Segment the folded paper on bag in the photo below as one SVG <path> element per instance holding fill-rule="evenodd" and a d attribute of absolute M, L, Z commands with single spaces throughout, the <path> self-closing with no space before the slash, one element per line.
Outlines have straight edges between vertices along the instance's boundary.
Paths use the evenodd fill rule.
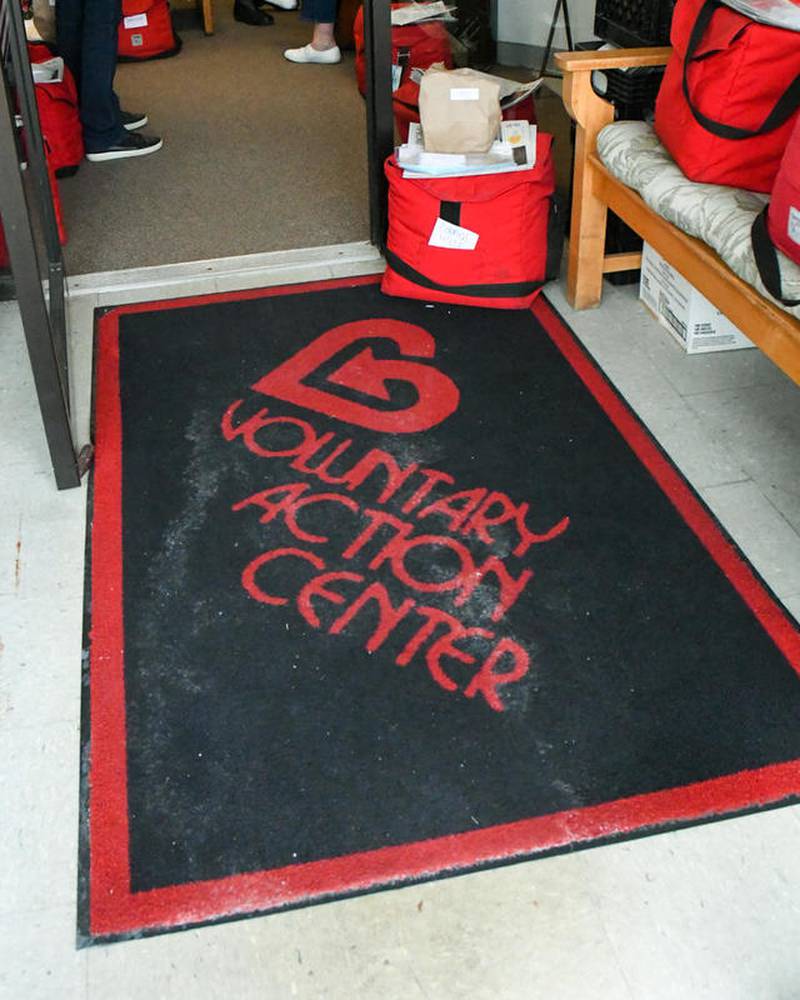
<path fill-rule="evenodd" d="M 432 20 L 454 20 L 453 13 L 455 6 L 445 4 L 442 0 L 436 0 L 430 3 L 412 3 L 392 8 L 391 15 L 391 26 L 403 26 L 416 23 L 422 23 Z"/>
<path fill-rule="evenodd" d="M 532 169 L 536 163 L 536 143 L 537 127 L 524 120 L 501 121 L 501 128 L 496 140 L 486 153 L 455 154 L 433 153 L 427 151 L 421 125 L 413 122 L 409 127 L 408 142 L 399 146 L 396 152 L 396 162 L 403 170 L 403 177 L 458 177 L 516 171 Z"/>
<path fill-rule="evenodd" d="M 499 96 L 500 88 L 498 83 L 468 69 L 445 71 L 431 67 L 422 78 L 419 98 L 420 116 L 425 138 L 426 152 L 451 153 L 485 153 L 490 149 L 499 129 L 501 116 Z"/>

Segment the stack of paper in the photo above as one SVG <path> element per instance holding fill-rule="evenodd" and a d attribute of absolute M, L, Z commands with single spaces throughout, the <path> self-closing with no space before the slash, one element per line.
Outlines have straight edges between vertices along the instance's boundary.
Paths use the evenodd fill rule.
<path fill-rule="evenodd" d="M 457 8 L 453 5 L 448 5 L 440 0 L 434 0 L 434 2 L 420 3 L 414 2 L 391 9 L 391 25 L 396 26 L 401 26 L 433 20 L 455 20 L 452 13 Z"/>
<path fill-rule="evenodd" d="M 526 121 L 502 121 L 499 136 L 487 153 L 453 154 L 431 153 L 425 151 L 421 126 L 417 123 L 412 123 L 409 128 L 408 142 L 397 149 L 397 164 L 403 168 L 403 177 L 414 178 L 473 176 L 533 169 L 536 161 L 536 126 Z"/>

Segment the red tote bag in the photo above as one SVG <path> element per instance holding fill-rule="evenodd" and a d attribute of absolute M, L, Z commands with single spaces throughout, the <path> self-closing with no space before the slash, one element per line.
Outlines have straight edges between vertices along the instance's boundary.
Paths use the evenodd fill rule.
<path fill-rule="evenodd" d="M 773 297 L 790 307 L 800 305 L 800 300 L 784 299 L 776 248 L 800 266 L 800 120 L 798 120 L 783 156 L 769 203 L 755 219 L 751 233 L 752 243 L 757 266 L 764 285 Z"/>
<path fill-rule="evenodd" d="M 389 224 L 385 256 L 387 264 L 381 287 L 385 294 L 427 300 L 505 309 L 528 308 L 546 281 L 558 276 L 563 238 L 563 216 L 555 191 L 555 178 L 551 154 L 552 136 L 540 133 L 537 137 L 537 162 L 532 170 L 455 178 L 405 179 L 393 156 L 387 160 L 385 169 L 389 184 Z M 440 245 L 449 241 L 433 234 L 453 232 L 454 226 L 458 237 L 466 231 L 471 248 Z"/>
<path fill-rule="evenodd" d="M 673 52 L 657 97 L 655 127 L 660 139 L 689 180 L 770 192 L 800 106 L 800 33 L 758 23 L 714 0 L 678 0 L 674 11 L 671 34 Z"/>
<path fill-rule="evenodd" d="M 438 62 L 443 63 L 446 69 L 454 68 L 449 34 L 441 21 L 432 21 L 425 23 L 391 27 L 392 49 L 392 62 L 401 68 L 401 83 L 407 81 L 412 68 L 426 69 Z M 356 76 L 358 88 L 363 97 L 366 93 L 366 66 L 363 5 L 357 12 L 353 27 L 356 54 L 355 59 Z M 393 8 L 404 4 L 392 4 Z"/>
<path fill-rule="evenodd" d="M 56 177 L 57 169 L 69 166 L 69 172 L 74 172 L 83 156 L 82 133 L 77 110 L 77 95 L 74 80 L 65 65 L 63 81 L 58 83 L 35 85 L 35 94 L 44 144 L 45 160 L 60 243 L 64 246 L 67 240 L 58 185 Z M 28 53 L 31 64 L 48 60 L 54 56 L 46 45 L 33 43 L 28 45 Z M 0 223 L 0 269 L 6 270 L 11 266 L 2 226 Z"/>
<path fill-rule="evenodd" d="M 168 0 L 123 0 L 123 16 L 118 29 L 118 58 L 122 61 L 141 61 L 160 58 L 165 58 L 178 54 L 182 44 L 174 29 Z"/>
<path fill-rule="evenodd" d="M 48 148 L 48 162 L 57 176 L 67 176 L 76 172 L 84 156 L 82 129 L 79 114 L 77 88 L 71 72 L 65 64 L 62 81 L 36 84 L 34 89 L 42 134 L 46 140 Z M 49 48 L 42 44 L 29 44 L 28 50 L 31 63 L 46 62 L 54 56 Z"/>

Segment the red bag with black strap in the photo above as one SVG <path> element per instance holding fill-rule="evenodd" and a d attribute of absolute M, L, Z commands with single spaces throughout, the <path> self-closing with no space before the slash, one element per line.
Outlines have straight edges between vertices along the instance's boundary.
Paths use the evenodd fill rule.
<path fill-rule="evenodd" d="M 800 300 L 784 299 L 777 252 L 781 252 L 800 266 L 800 119 L 798 119 L 783 156 L 769 203 L 754 221 L 751 236 L 755 259 L 763 284 L 773 297 L 787 306 L 799 306 Z"/>
<path fill-rule="evenodd" d="M 385 256 L 387 263 L 381 286 L 383 292 L 392 296 L 505 309 L 528 308 L 546 281 L 558 276 L 563 238 L 563 215 L 555 189 L 555 177 L 551 152 L 552 136 L 538 133 L 536 165 L 531 170 L 454 178 L 404 178 L 393 156 L 386 161 L 385 170 L 389 183 L 389 224 Z"/>
<path fill-rule="evenodd" d="M 38 83 L 34 87 L 42 134 L 46 140 L 48 148 L 48 162 L 57 176 L 68 176 L 76 172 L 84 156 L 83 134 L 79 114 L 77 88 L 71 72 L 65 64 L 63 71 L 63 77 L 60 82 Z M 54 56 L 51 50 L 44 44 L 28 44 L 28 51 L 31 64 L 46 62 Z"/>
<path fill-rule="evenodd" d="M 420 122 L 419 107 L 419 84 L 410 76 L 398 89 L 393 96 L 393 104 L 394 118 L 401 143 L 406 143 L 408 138 L 409 124 Z M 533 93 L 531 93 L 513 103 L 501 103 L 501 116 L 503 120 L 525 120 L 533 124 L 537 124 L 537 118 Z"/>
<path fill-rule="evenodd" d="M 453 62 L 450 38 L 443 21 L 431 21 L 425 23 L 402 26 L 393 26 L 391 30 L 393 65 L 399 68 L 396 72 L 400 75 L 400 85 L 407 80 L 412 68 L 426 69 L 435 63 L 442 62 L 446 69 L 453 69 Z M 366 70 L 364 16 L 362 5 L 357 12 L 353 27 L 356 54 L 355 59 L 356 76 L 358 88 L 363 97 L 366 93 Z M 406 4 L 395 3 L 393 9 Z"/>
<path fill-rule="evenodd" d="M 656 101 L 655 129 L 660 139 L 683 172 L 690 180 L 727 185 L 765 192 L 771 191 L 782 155 L 800 108 L 800 35 L 793 31 L 756 22 L 714 0 L 678 0 L 674 11 L 671 32 L 673 50 Z"/>
<path fill-rule="evenodd" d="M 181 40 L 174 30 L 171 13 L 168 0 L 123 0 L 123 16 L 118 29 L 118 58 L 122 61 L 141 61 L 160 58 L 165 58 L 178 54 L 182 46 Z"/>
<path fill-rule="evenodd" d="M 35 93 L 44 145 L 45 160 L 60 243 L 64 246 L 67 240 L 56 174 L 59 167 L 65 173 L 74 173 L 83 156 L 82 132 L 77 111 L 77 94 L 74 79 L 65 65 L 63 81 L 45 84 L 35 84 Z M 53 58 L 53 54 L 45 44 L 28 43 L 28 53 L 31 64 L 46 61 Z M 0 268 L 7 269 L 11 265 L 2 227 L 0 223 Z"/>

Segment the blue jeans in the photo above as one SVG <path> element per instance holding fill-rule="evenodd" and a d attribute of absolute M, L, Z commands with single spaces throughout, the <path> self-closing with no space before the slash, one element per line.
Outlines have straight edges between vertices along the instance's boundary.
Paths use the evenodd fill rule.
<path fill-rule="evenodd" d="M 122 15 L 122 0 L 58 0 L 56 11 L 57 46 L 60 54 L 75 77 L 78 88 L 84 140 L 87 152 L 97 152 L 119 142 L 126 134 L 121 121 L 119 101 L 113 89 L 113 83 L 117 62 L 118 28 Z"/>
<path fill-rule="evenodd" d="M 303 6 L 300 15 L 303 20 L 312 21 L 316 23 L 334 23 L 336 19 L 338 0 L 304 0 Z"/>

